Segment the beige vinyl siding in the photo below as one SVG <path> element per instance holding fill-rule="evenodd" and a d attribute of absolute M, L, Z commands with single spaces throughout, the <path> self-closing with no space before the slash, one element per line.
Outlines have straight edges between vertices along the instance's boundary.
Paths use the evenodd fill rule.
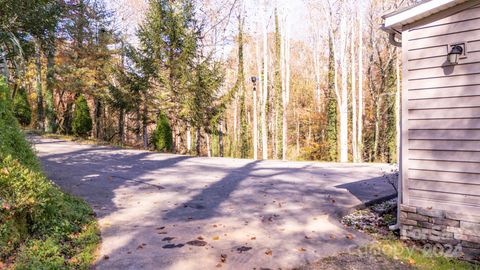
<path fill-rule="evenodd" d="M 470 2 L 470 7 L 461 11 L 457 6 L 448 16 L 441 15 L 435 19 L 435 15 L 405 29 L 402 36 L 404 57 L 404 84 L 402 112 L 403 139 L 402 144 L 403 187 L 404 203 L 414 206 L 452 211 L 460 211 L 480 215 L 480 6 L 472 6 Z M 461 59 L 459 64 L 453 67 L 447 62 L 449 44 L 465 42 L 467 49 L 467 58 Z"/>

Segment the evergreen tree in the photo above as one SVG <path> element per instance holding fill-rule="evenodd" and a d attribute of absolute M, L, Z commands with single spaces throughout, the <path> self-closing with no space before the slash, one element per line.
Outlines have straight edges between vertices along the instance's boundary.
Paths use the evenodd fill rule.
<path fill-rule="evenodd" d="M 239 14 L 239 23 L 238 46 L 238 61 L 239 59 L 238 68 L 238 75 L 236 85 L 237 90 L 240 95 L 240 105 L 239 103 L 240 111 L 240 158 L 247 158 L 249 149 L 248 134 L 247 116 L 246 101 L 245 75 L 244 74 L 244 43 L 243 36 L 244 18 Z"/>
<path fill-rule="evenodd" d="M 335 72 L 334 61 L 335 61 L 332 38 L 330 36 L 329 41 L 329 47 L 328 70 L 328 83 L 327 104 L 327 120 L 326 137 L 326 141 L 328 149 L 328 161 L 337 161 L 338 155 L 338 143 L 337 108 L 337 104 L 335 90 Z"/>
<path fill-rule="evenodd" d="M 167 151 L 167 152 L 172 150 L 173 140 L 172 135 L 172 131 L 167 117 L 164 113 L 160 113 L 159 117 L 158 118 L 156 128 L 153 137 L 153 143 L 155 147 L 156 150 L 161 151 Z"/>
<path fill-rule="evenodd" d="M 162 86 L 161 91 L 158 95 L 163 105 L 163 109 L 168 115 L 172 125 L 177 132 L 180 128 L 179 125 L 183 122 L 188 122 L 188 100 L 184 98 L 189 95 L 188 94 L 193 79 L 191 75 L 194 69 L 194 61 L 198 55 L 198 43 L 201 37 L 201 30 L 195 18 L 195 10 L 194 1 L 190 0 L 180 0 L 176 1 L 168 0 L 150 0 L 149 10 L 145 22 L 140 29 L 138 34 L 144 51 L 152 58 L 157 83 Z"/>
<path fill-rule="evenodd" d="M 92 129 L 92 120 L 90 116 L 90 111 L 86 99 L 82 93 L 75 101 L 75 109 L 73 117 L 72 126 L 72 130 L 75 135 L 82 136 L 87 136 Z"/>
<path fill-rule="evenodd" d="M 32 112 L 30 104 L 28 100 L 27 93 L 25 89 L 21 87 L 15 96 L 13 102 L 13 107 L 14 113 L 19 122 L 22 126 L 26 126 L 30 125 L 31 121 L 31 116 Z"/>

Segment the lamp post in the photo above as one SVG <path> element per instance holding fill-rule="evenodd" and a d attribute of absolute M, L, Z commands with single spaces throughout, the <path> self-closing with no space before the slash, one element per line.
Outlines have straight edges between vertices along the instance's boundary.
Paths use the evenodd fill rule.
<path fill-rule="evenodd" d="M 258 160 L 258 128 L 257 109 L 257 98 L 256 85 L 257 77 L 253 76 L 252 75 L 251 79 L 253 86 L 253 130 L 254 150 L 254 160 Z"/>

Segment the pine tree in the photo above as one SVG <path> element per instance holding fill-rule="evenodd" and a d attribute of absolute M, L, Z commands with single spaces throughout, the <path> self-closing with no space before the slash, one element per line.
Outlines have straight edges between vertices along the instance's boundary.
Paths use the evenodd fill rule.
<path fill-rule="evenodd" d="M 87 136 L 92 129 L 92 120 L 90 116 L 90 111 L 86 99 L 82 93 L 75 101 L 75 109 L 72 124 L 72 130 L 75 135 L 82 136 Z"/>
<path fill-rule="evenodd" d="M 172 150 L 173 140 L 172 136 L 172 132 L 169 121 L 167 117 L 164 113 L 160 113 L 156 124 L 156 128 L 152 139 L 156 150 L 168 152 Z"/>

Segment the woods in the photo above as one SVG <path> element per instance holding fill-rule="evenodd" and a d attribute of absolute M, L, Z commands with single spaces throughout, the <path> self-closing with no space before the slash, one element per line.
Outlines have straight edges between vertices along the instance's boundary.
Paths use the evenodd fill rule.
<path fill-rule="evenodd" d="M 0 25 L 0 43 L 2 71 L 12 90 L 17 116 L 22 124 L 49 133 L 71 134 L 122 145 L 128 145 L 183 154 L 261 159 L 310 160 L 353 162 L 396 162 L 399 82 L 401 62 L 397 52 L 379 28 L 382 14 L 413 2 L 396 0 L 342 1 L 304 1 L 299 5 L 303 9 L 294 11 L 288 1 L 276 1 L 218 0 L 205 1 L 187 0 L 129 1 L 59 0 L 24 1 L 19 5 L 9 0 L 2 0 L 2 21 Z M 305 16 L 299 21 L 299 11 Z"/>

